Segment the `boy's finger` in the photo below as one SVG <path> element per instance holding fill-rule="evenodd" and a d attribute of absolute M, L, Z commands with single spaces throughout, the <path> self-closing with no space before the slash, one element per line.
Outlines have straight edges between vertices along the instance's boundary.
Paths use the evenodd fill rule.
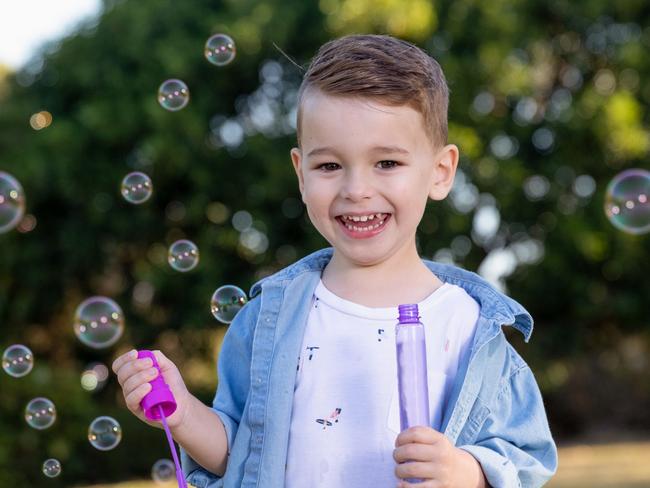
<path fill-rule="evenodd" d="M 424 481 L 436 478 L 436 467 L 433 463 L 427 462 L 420 462 L 414 461 L 412 462 L 408 462 L 397 464 L 394 471 L 396 477 L 401 479 L 400 483 L 409 483 L 405 480 L 415 478 L 424 480 Z M 423 485 L 419 483 L 417 484 L 403 484 L 402 486 L 414 487 Z M 426 484 L 425 486 L 431 486 L 433 485 Z"/>
<path fill-rule="evenodd" d="M 149 383 L 144 383 L 134 390 L 127 395 L 125 395 L 125 401 L 127 406 L 132 412 L 137 413 L 140 409 L 140 403 L 146 394 L 150 391 L 152 387 Z"/>
<path fill-rule="evenodd" d="M 143 384 L 148 383 L 153 380 L 156 376 L 158 372 L 155 368 L 148 368 L 145 370 L 132 375 L 124 382 L 123 387 L 124 395 L 127 396 L 133 391 Z"/>
<path fill-rule="evenodd" d="M 430 444 L 435 442 L 440 439 L 440 437 L 445 435 L 430 427 L 422 426 L 414 426 L 416 427 L 411 427 L 401 432 L 397 437 L 395 443 L 395 447 L 410 443 L 423 443 Z"/>
<path fill-rule="evenodd" d="M 404 445 L 397 448 L 393 451 L 393 459 L 398 463 L 402 463 L 408 461 L 413 461 L 430 462 L 434 459 L 436 454 L 435 447 L 430 444 L 407 444 L 409 445 Z"/>
<path fill-rule="evenodd" d="M 150 358 L 143 358 L 130 361 L 123 364 L 117 371 L 117 375 L 118 383 L 124 388 L 126 383 L 130 378 L 144 370 L 150 368 L 153 364 Z"/>
<path fill-rule="evenodd" d="M 127 352 L 118 357 L 112 364 L 112 368 L 113 372 L 117 374 L 120 367 L 128 361 L 137 358 L 137 352 L 134 348 L 133 350 Z"/>

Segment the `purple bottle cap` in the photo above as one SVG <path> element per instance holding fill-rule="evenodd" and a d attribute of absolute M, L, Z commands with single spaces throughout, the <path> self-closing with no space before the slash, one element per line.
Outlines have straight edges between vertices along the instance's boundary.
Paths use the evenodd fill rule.
<path fill-rule="evenodd" d="M 420 318 L 417 304 L 403 304 L 398 306 L 399 318 L 398 316 L 399 323 L 403 324 L 414 323 L 418 323 Z"/>
<path fill-rule="evenodd" d="M 149 350 L 142 350 L 138 352 L 138 359 L 149 358 L 153 361 L 153 366 L 157 369 L 159 374 L 150 382 L 152 389 L 142 400 L 140 404 L 144 412 L 146 418 L 153 421 L 161 419 L 161 415 L 159 405 L 162 409 L 165 417 L 169 416 L 176 410 L 177 406 L 175 399 L 171 390 L 165 382 L 154 354 Z"/>

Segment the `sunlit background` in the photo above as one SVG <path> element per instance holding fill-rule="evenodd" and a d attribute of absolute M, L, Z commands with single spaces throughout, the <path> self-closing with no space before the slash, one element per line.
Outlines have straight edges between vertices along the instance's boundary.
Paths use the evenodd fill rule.
<path fill-rule="evenodd" d="M 640 2 L 496 2 L 401 0 L 347 0 L 185 1 L 81 0 L 54 2 L 28 0 L 4 5 L 0 17 L 0 339 L 4 373 L 0 373 L 0 485 L 18 487 L 65 487 L 120 482 L 120 488 L 154 486 L 174 477 L 163 435 L 129 415 L 108 365 L 130 347 L 161 349 L 178 364 L 191 390 L 207 403 L 216 389 L 215 362 L 224 333 L 255 282 L 327 244 L 311 226 L 301 201 L 287 151 L 295 144 L 296 92 L 304 69 L 320 44 L 334 37 L 353 32 L 390 33 L 416 43 L 441 62 L 451 88 L 449 139 L 461 148 L 461 160 L 453 190 L 445 202 L 428 206 L 417 236 L 421 256 L 473 270 L 526 306 L 536 320 L 531 343 L 508 331 L 508 337 L 533 369 L 543 394 L 553 432 L 561 448 L 559 474 L 549 487 L 650 487 L 650 370 L 649 275 L 650 189 L 650 12 Z"/>

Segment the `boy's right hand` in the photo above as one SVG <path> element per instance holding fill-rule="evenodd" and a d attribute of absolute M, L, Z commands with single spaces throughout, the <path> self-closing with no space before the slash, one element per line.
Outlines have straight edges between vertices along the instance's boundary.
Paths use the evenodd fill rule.
<path fill-rule="evenodd" d="M 149 358 L 137 359 L 137 350 L 132 350 L 116 358 L 112 365 L 112 370 L 117 376 L 128 409 L 141 420 L 153 426 L 162 427 L 161 423 L 147 420 L 139 403 L 151 390 L 150 382 L 159 374 Z M 185 385 L 178 369 L 161 351 L 155 350 L 154 353 L 164 379 L 171 389 L 177 404 L 177 410 L 166 419 L 170 428 L 180 426 L 190 407 L 192 397 Z"/>

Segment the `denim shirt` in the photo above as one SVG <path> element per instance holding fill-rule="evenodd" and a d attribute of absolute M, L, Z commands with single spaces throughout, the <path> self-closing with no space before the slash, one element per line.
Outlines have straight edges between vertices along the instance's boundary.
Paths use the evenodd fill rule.
<path fill-rule="evenodd" d="M 237 487 L 278 488 L 284 486 L 284 481 L 297 362 L 309 312 L 312 295 L 333 252 L 330 247 L 316 252 L 253 285 L 250 292 L 251 299 L 239 312 L 226 333 L 218 360 L 218 387 L 212 406 L 226 427 L 229 452 L 226 473 L 220 477 L 204 469 L 181 450 L 184 471 L 188 482 L 198 488 Z M 520 331 L 528 343 L 533 327 L 532 317 L 520 304 L 499 292 L 476 274 L 450 265 L 423 261 L 440 280 L 460 286 L 479 303 L 480 311 L 469 361 L 460 367 L 443 416 L 442 430 L 454 446 L 469 452 L 479 461 L 489 483 L 493 488 L 541 487 L 557 470 L 557 450 L 550 431 L 540 392 L 531 370 L 505 338 L 502 326 L 511 326 Z"/>

